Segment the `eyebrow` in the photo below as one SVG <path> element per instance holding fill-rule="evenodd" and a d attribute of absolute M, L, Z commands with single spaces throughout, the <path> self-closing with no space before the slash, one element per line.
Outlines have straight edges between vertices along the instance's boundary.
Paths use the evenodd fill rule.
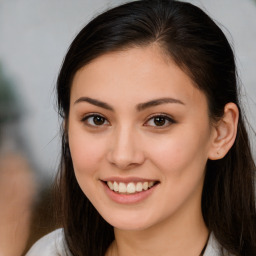
<path fill-rule="evenodd" d="M 87 97 L 82 97 L 78 99 L 73 103 L 76 104 L 82 102 L 87 102 L 93 105 L 109 110 L 114 111 L 114 108 L 112 107 L 108 104 L 98 100 Z"/>
<path fill-rule="evenodd" d="M 161 98 L 152 100 L 147 102 L 138 104 L 136 107 L 137 111 L 142 111 L 146 109 L 151 107 L 169 103 L 174 103 L 178 104 L 185 105 L 181 100 L 172 98 L 168 98 L 164 97 L 166 98 Z M 109 110 L 114 112 L 114 108 L 110 105 L 109 104 L 89 97 L 81 97 L 75 101 L 74 104 L 76 104 L 82 102 L 87 102 L 93 105 Z"/>
<path fill-rule="evenodd" d="M 138 104 L 136 107 L 137 110 L 140 111 L 141 111 L 147 108 L 160 105 L 162 104 L 173 103 L 184 105 L 186 105 L 183 102 L 177 99 L 171 98 L 159 98 L 161 99 L 156 99 L 143 103 Z"/>

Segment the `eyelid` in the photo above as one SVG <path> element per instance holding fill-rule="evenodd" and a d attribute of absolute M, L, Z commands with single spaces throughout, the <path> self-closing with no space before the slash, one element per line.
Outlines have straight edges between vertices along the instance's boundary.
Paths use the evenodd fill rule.
<path fill-rule="evenodd" d="M 81 117 L 81 122 L 86 123 L 85 125 L 89 126 L 90 127 L 96 128 L 100 128 L 104 126 L 106 126 L 106 124 L 100 125 L 92 125 L 87 122 L 86 121 L 91 117 L 99 116 L 106 120 L 108 124 L 107 125 L 111 124 L 110 123 L 107 118 L 103 115 L 99 113 L 95 112 L 91 113 L 89 113 L 85 115 L 83 115 L 82 119 Z"/>
<path fill-rule="evenodd" d="M 159 113 L 151 115 L 147 118 L 147 119 L 145 123 L 144 126 L 148 126 L 158 129 L 163 129 L 170 126 L 172 124 L 176 123 L 176 122 L 173 117 L 172 118 L 169 114 L 163 113 Z M 149 125 L 145 125 L 147 123 L 152 119 L 157 117 L 162 117 L 166 119 L 166 120 L 170 123 L 166 125 L 166 124 L 162 126 L 160 126 L 154 125 L 156 126 Z"/>

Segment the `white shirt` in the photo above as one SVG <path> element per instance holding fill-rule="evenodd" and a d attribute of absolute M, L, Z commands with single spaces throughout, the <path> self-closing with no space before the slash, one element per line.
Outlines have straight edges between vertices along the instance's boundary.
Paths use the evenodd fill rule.
<path fill-rule="evenodd" d="M 63 229 L 57 229 L 39 240 L 35 243 L 26 255 L 27 256 L 60 256 L 64 255 L 66 256 L 64 248 L 64 244 L 65 244 Z M 219 256 L 221 251 L 221 247 L 212 233 L 209 238 L 207 246 L 203 255 L 204 256 Z M 71 256 L 70 254 L 67 255 Z"/>

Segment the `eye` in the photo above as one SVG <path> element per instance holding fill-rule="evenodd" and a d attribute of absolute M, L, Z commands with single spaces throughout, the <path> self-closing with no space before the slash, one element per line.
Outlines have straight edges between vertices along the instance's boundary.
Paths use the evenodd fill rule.
<path fill-rule="evenodd" d="M 84 117 L 83 117 L 81 121 L 85 123 L 86 123 L 86 125 L 90 126 L 94 126 L 94 127 L 107 125 L 110 123 L 107 120 L 107 119 L 100 115 L 96 114 L 91 114 L 89 115 L 88 115 Z"/>
<path fill-rule="evenodd" d="M 150 126 L 162 128 L 167 127 L 172 124 L 176 122 L 169 116 L 165 115 L 156 115 L 154 116 L 149 119 L 148 120 L 145 125 L 148 126 Z"/>

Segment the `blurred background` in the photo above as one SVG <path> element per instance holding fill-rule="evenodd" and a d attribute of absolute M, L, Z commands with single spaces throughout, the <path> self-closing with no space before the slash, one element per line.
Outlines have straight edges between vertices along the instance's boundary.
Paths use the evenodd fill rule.
<path fill-rule="evenodd" d="M 0 222 L 0 254 L 11 256 L 21 255 L 21 251 L 25 250 L 40 237 L 55 228 L 50 211 L 51 205 L 51 186 L 59 164 L 60 147 L 59 128 L 61 121 L 58 117 L 56 105 L 55 86 L 58 73 L 64 56 L 73 38 L 89 20 L 106 9 L 128 1 L 118 0 L 77 0 L 73 1 L 63 0 L 0 0 Z M 256 0 L 186 0 L 199 6 L 209 14 L 220 26 L 232 44 L 237 58 L 238 69 L 242 84 L 242 98 L 247 115 L 252 127 L 256 131 L 256 4 Z M 256 152 L 255 134 L 251 133 L 254 152 Z"/>

